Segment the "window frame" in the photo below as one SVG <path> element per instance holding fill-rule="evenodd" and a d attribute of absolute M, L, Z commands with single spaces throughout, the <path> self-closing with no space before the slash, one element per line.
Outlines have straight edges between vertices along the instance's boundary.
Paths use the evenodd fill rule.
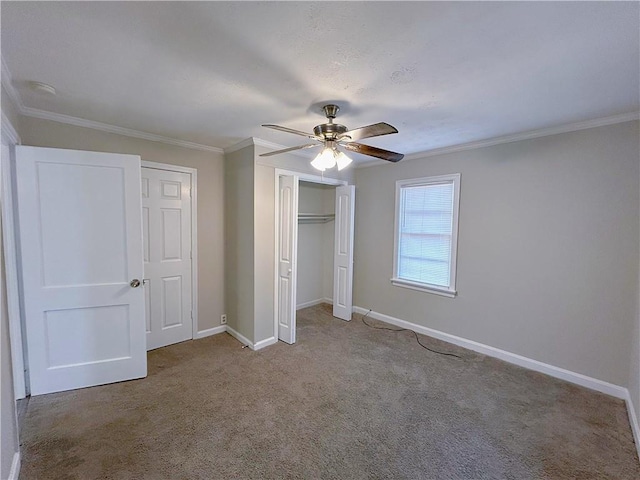
<path fill-rule="evenodd" d="M 393 273 L 390 281 L 395 286 L 421 291 L 453 298 L 457 295 L 456 284 L 459 209 L 460 181 L 461 177 L 460 173 L 443 175 L 408 179 L 396 181 L 395 210 L 393 268 Z M 399 262 L 399 254 L 401 207 L 401 199 L 402 189 L 406 187 L 415 187 L 439 184 L 453 182 L 452 234 L 449 287 L 419 282 L 400 278 L 398 274 Z"/>

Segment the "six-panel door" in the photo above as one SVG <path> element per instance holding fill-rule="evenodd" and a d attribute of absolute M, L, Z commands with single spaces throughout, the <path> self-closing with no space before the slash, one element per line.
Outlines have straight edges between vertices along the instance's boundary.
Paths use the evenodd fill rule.
<path fill-rule="evenodd" d="M 142 171 L 142 203 L 143 225 L 144 277 L 145 284 L 147 349 L 150 350 L 193 338 L 192 325 L 192 277 L 191 254 L 191 198 L 190 194 L 191 178 L 189 174 L 144 167 Z"/>

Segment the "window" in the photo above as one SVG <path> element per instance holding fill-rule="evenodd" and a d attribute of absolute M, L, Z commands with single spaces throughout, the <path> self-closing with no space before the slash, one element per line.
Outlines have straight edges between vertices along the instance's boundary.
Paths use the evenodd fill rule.
<path fill-rule="evenodd" d="M 440 294 L 452 297 L 456 295 L 455 281 L 460 174 L 406 180 L 396 181 L 396 207 L 394 269 L 392 281 L 394 285 Z"/>

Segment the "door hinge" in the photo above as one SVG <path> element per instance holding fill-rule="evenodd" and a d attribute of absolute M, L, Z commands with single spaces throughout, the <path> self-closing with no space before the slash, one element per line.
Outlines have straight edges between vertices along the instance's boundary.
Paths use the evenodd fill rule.
<path fill-rule="evenodd" d="M 192 188 L 189 188 L 189 195 L 191 199 L 192 197 Z"/>
<path fill-rule="evenodd" d="M 194 258 L 192 256 L 192 251 L 190 251 L 190 259 Z"/>
<path fill-rule="evenodd" d="M 193 311 L 191 311 L 190 314 L 191 319 L 193 320 Z"/>

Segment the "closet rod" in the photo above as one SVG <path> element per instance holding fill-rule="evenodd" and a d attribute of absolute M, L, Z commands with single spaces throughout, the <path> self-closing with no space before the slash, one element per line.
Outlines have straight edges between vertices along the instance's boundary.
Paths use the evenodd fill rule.
<path fill-rule="evenodd" d="M 303 213 L 298 214 L 298 223 L 326 223 L 334 220 L 336 214 L 319 214 Z"/>

